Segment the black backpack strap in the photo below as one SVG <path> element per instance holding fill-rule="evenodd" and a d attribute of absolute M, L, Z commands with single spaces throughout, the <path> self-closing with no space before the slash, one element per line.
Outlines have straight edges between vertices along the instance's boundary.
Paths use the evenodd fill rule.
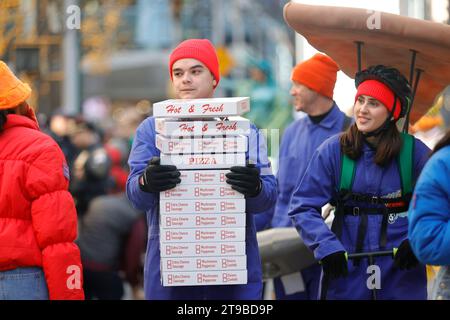
<path fill-rule="evenodd" d="M 387 243 L 387 231 L 389 215 L 387 208 L 384 208 L 385 211 L 382 217 L 382 219 L 380 231 L 380 235 L 379 244 L 380 250 L 386 247 Z"/>
<path fill-rule="evenodd" d="M 360 253 L 363 252 L 364 242 L 367 233 L 368 221 L 368 215 L 366 214 L 362 214 L 359 216 L 359 220 L 360 219 L 357 231 L 357 237 L 355 251 L 356 253 Z M 360 258 L 355 258 L 357 259 L 353 259 L 353 265 L 355 266 L 359 266 L 360 262 Z"/>
<path fill-rule="evenodd" d="M 355 161 L 343 153 L 342 152 L 341 159 L 341 168 L 340 183 L 338 193 L 338 198 L 336 202 L 335 218 L 334 218 L 331 229 L 336 235 L 339 239 L 341 238 L 344 219 L 344 204 L 351 192 L 356 168 Z"/>

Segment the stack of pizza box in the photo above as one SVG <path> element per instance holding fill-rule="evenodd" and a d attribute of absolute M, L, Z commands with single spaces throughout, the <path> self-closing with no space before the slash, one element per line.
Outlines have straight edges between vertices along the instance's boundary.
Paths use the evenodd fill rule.
<path fill-rule="evenodd" d="M 234 190 L 227 184 L 225 175 L 231 166 L 245 166 L 250 130 L 250 122 L 240 116 L 250 110 L 249 98 L 235 97 L 237 98 L 220 98 L 181 100 L 166 100 L 153 105 L 153 109 L 157 134 L 155 144 L 161 152 L 161 165 L 175 165 L 181 172 L 181 183 L 174 188 L 160 193 L 160 229 L 161 275 L 163 286 L 223 285 L 247 283 L 247 271 L 245 243 L 246 225 L 245 200 L 242 194 Z"/>

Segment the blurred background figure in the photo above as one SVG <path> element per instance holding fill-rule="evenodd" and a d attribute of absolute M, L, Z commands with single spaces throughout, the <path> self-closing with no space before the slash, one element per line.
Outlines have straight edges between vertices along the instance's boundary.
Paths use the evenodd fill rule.
<path fill-rule="evenodd" d="M 70 139 L 70 133 L 72 132 L 75 125 L 75 117 L 65 112 L 61 108 L 52 114 L 47 123 L 47 126 L 43 128 L 43 131 L 50 135 L 58 144 L 62 151 L 70 168 L 72 168 L 75 157 L 77 153 L 77 149 Z"/>
<path fill-rule="evenodd" d="M 105 149 L 109 158 L 111 159 L 110 178 L 111 178 L 110 185 L 110 189 L 107 191 L 114 194 L 122 192 L 125 188 L 126 182 L 128 175 L 128 170 L 125 168 L 126 164 L 126 160 L 125 156 L 129 153 L 127 149 L 124 153 L 123 147 L 125 142 L 118 139 L 114 139 L 105 144 Z"/>
<path fill-rule="evenodd" d="M 410 128 L 410 132 L 417 138 L 423 142 L 431 149 L 433 149 L 437 142 L 444 136 L 445 132 L 443 125 L 444 121 L 441 115 L 438 114 L 433 116 L 431 115 L 425 115 Z"/>
<path fill-rule="evenodd" d="M 124 193 L 126 182 L 129 172 L 127 161 L 135 131 L 143 116 L 132 107 L 121 111 L 118 115 L 102 126 L 103 135 L 97 128 L 102 124 L 94 125 L 81 122 L 82 136 L 72 135 L 73 139 L 77 146 L 86 152 L 106 152 L 108 160 L 103 157 L 91 168 L 87 159 L 84 171 L 94 171 L 98 174 L 89 174 L 87 179 L 82 179 L 80 193 L 84 202 L 83 206 L 87 206 L 87 210 L 81 217 L 78 243 L 80 248 L 84 271 L 86 299 L 112 300 L 125 299 L 143 299 L 143 259 L 147 237 L 147 228 L 145 218 L 145 214 L 132 208 Z M 82 189 L 91 184 L 100 188 L 98 193 L 87 196 L 91 191 L 90 187 Z"/>
<path fill-rule="evenodd" d="M 84 272 L 84 287 L 86 299 L 115 300 L 124 299 L 125 285 L 131 286 L 132 292 L 126 297 L 134 299 L 143 299 L 143 293 L 141 289 L 143 285 L 142 279 L 143 271 L 142 263 L 146 242 L 146 225 L 144 213 L 133 209 L 127 199 L 122 189 L 122 193 L 99 196 L 90 202 L 89 209 L 83 218 L 77 242 L 80 248 Z"/>
<path fill-rule="evenodd" d="M 70 191 L 75 199 L 78 216 L 82 217 L 85 213 L 91 200 L 98 196 L 107 194 L 113 185 L 110 174 L 112 163 L 107 151 L 102 142 L 102 135 L 98 128 L 93 124 L 79 119 L 76 125 L 70 136 L 71 141 L 77 149 L 77 154 L 73 162 L 70 186 Z"/>
<path fill-rule="evenodd" d="M 276 93 L 276 86 L 272 78 L 272 73 L 270 63 L 264 60 L 250 62 L 248 69 L 249 73 L 248 80 L 243 81 L 242 85 L 239 85 L 235 95 L 240 96 L 249 96 L 251 103 L 251 110 L 244 116 L 253 122 L 254 122 L 257 127 L 263 129 L 267 128 L 271 121 L 272 120 L 271 115 L 275 111 Z"/>

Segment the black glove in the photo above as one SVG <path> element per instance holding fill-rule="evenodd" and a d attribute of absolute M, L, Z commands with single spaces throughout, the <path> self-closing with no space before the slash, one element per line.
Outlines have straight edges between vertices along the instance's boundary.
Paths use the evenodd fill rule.
<path fill-rule="evenodd" d="M 177 184 L 181 182 L 180 173 L 176 166 L 170 165 L 160 165 L 160 157 L 153 157 L 150 161 L 147 167 L 144 172 L 139 179 L 139 186 L 142 191 L 152 193 L 160 192 L 168 190 L 174 188 Z"/>
<path fill-rule="evenodd" d="M 394 265 L 402 270 L 407 270 L 411 269 L 415 267 L 420 263 L 414 254 L 410 245 L 409 240 L 404 240 L 400 245 L 395 255 L 394 260 Z"/>
<path fill-rule="evenodd" d="M 255 197 L 260 193 L 262 188 L 262 184 L 259 171 L 254 164 L 247 164 L 247 167 L 239 166 L 235 166 L 230 168 L 230 172 L 226 174 L 227 179 L 226 182 L 231 185 L 231 188 L 245 195 L 245 197 Z"/>
<path fill-rule="evenodd" d="M 348 262 L 344 251 L 339 251 L 324 257 L 320 262 L 322 265 L 324 275 L 328 277 L 328 279 L 332 280 L 341 277 L 346 277 L 348 273 Z"/>

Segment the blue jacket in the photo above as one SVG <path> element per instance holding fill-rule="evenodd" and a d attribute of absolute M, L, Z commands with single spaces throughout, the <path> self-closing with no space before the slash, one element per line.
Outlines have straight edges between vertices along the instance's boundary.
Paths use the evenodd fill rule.
<path fill-rule="evenodd" d="M 277 174 L 278 188 L 278 195 L 274 215 L 272 222 L 272 227 L 291 227 L 292 223 L 288 213 L 290 199 L 299 181 L 305 172 L 308 164 L 314 153 L 321 144 L 328 138 L 343 130 L 345 115 L 334 102 L 334 104 L 330 112 L 319 124 L 314 124 L 308 116 L 302 118 L 296 121 L 286 128 L 285 132 L 281 141 L 279 159 L 279 169 Z"/>
<path fill-rule="evenodd" d="M 341 240 L 328 228 L 321 216 L 320 208 L 332 200 L 336 200 L 340 181 L 341 165 L 341 154 L 339 138 L 339 133 L 325 141 L 315 153 L 304 175 L 293 194 L 289 214 L 307 246 L 313 251 L 317 260 L 321 260 L 326 256 L 339 251 L 355 252 L 359 216 L 345 215 Z M 375 150 L 364 144 L 363 153 L 356 163 L 356 170 L 353 188 L 353 192 L 362 193 L 368 193 L 384 197 L 398 197 L 401 193 L 401 181 L 396 161 L 392 161 L 389 165 L 383 168 L 374 163 Z M 376 259 L 376 263 L 382 272 L 382 289 L 379 294 L 380 299 L 426 299 L 426 286 L 425 267 L 421 266 L 409 271 L 402 271 L 394 267 L 392 257 L 381 257 Z M 329 283 L 328 298 L 333 299 L 370 299 L 371 295 L 366 285 L 367 277 L 367 260 L 358 267 L 349 262 L 349 276 Z M 384 250 L 399 246 L 401 242 L 407 238 L 408 225 L 407 212 L 391 215 L 387 231 L 387 246 Z M 382 215 L 369 215 L 367 232 L 365 238 L 363 252 L 380 251 L 379 242 L 381 221 Z M 414 181 L 417 179 L 428 157 L 429 149 L 420 141 L 415 138 L 414 149 Z"/>
<path fill-rule="evenodd" d="M 255 226 L 257 232 L 263 231 L 270 228 L 271 220 L 273 216 L 273 208 L 272 208 L 256 215 L 254 215 Z"/>
<path fill-rule="evenodd" d="M 246 158 L 254 162 L 261 172 L 262 190 L 258 196 L 247 199 L 246 204 L 247 217 L 246 222 L 246 247 L 248 278 L 248 283 L 244 285 L 200 286 L 174 287 L 162 287 L 160 280 L 160 256 L 159 233 L 159 194 L 142 192 L 138 185 L 138 179 L 146 167 L 149 160 L 154 156 L 159 156 L 160 152 L 155 145 L 155 121 L 153 117 L 149 117 L 138 127 L 129 159 L 130 173 L 127 182 L 127 196 L 135 208 L 146 211 L 149 231 L 146 258 L 144 269 L 144 287 L 146 299 L 156 299 L 160 300 L 171 299 L 262 299 L 262 273 L 253 214 L 262 212 L 273 207 L 276 200 L 276 181 L 271 171 L 270 164 L 267 157 L 267 149 L 264 137 L 255 126 L 251 125 L 251 133 L 249 137 L 249 151 Z"/>
<path fill-rule="evenodd" d="M 340 110 L 338 106 L 334 103 L 328 115 L 318 124 L 313 123 L 309 116 L 299 119 L 286 128 L 280 145 L 279 168 L 277 175 L 278 195 L 273 217 L 271 223 L 272 227 L 293 227 L 291 219 L 288 214 L 290 200 L 295 187 L 303 175 L 311 158 L 321 143 L 338 132 L 342 131 L 345 118 L 345 114 Z M 301 275 L 303 279 L 305 287 L 305 291 L 290 295 L 286 295 L 284 287 L 280 279 L 275 279 L 274 284 L 277 299 L 314 300 L 317 298 L 321 269 L 318 265 L 314 265 L 301 271 Z"/>
<path fill-rule="evenodd" d="M 409 229 L 409 234 L 411 245 L 418 259 L 424 263 L 435 265 L 450 265 L 450 222 L 450 145 L 440 150 L 432 156 L 424 168 L 417 183 L 414 193 L 413 199 L 410 204 L 409 215 L 410 222 Z"/>

